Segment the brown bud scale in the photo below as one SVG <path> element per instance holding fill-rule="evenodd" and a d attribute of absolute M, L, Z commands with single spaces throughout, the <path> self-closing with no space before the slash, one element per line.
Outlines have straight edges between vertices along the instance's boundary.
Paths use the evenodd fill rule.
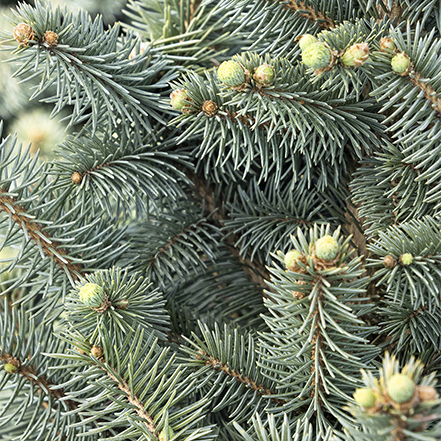
<path fill-rule="evenodd" d="M 51 31 L 46 31 L 43 37 L 42 41 L 51 47 L 56 46 L 58 43 L 58 36 L 55 32 Z"/>
<path fill-rule="evenodd" d="M 29 25 L 25 23 L 20 23 L 15 27 L 13 32 L 14 38 L 19 44 L 20 42 L 20 46 L 24 46 L 30 41 L 34 39 L 35 35 L 33 28 Z"/>
<path fill-rule="evenodd" d="M 82 178 L 83 178 L 82 174 L 78 172 L 74 172 L 71 177 L 73 183 L 77 184 L 78 185 L 82 182 Z"/>

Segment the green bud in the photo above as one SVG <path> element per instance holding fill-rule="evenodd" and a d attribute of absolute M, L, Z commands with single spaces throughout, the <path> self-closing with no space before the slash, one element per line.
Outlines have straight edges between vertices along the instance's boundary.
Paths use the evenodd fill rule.
<path fill-rule="evenodd" d="M 12 374 L 14 374 L 18 371 L 18 367 L 15 365 L 11 363 L 5 363 L 4 365 L 4 369 L 7 373 Z"/>
<path fill-rule="evenodd" d="M 262 85 L 266 86 L 271 84 L 274 78 L 274 69 L 269 65 L 265 63 L 257 67 L 255 70 L 253 77 L 256 82 Z"/>
<path fill-rule="evenodd" d="M 315 252 L 316 256 L 320 259 L 327 260 L 333 260 L 337 256 L 339 249 L 338 242 L 333 236 L 327 235 L 316 241 L 315 247 Z"/>
<path fill-rule="evenodd" d="M 357 67 L 363 65 L 367 59 L 369 55 L 369 47 L 367 43 L 358 43 L 360 44 L 355 44 L 351 46 L 346 50 L 341 59 L 343 64 L 346 66 L 353 66 Z"/>
<path fill-rule="evenodd" d="M 287 268 L 292 271 L 298 269 L 297 262 L 303 255 L 300 251 L 296 250 L 290 250 L 285 256 L 284 261 Z"/>
<path fill-rule="evenodd" d="M 380 39 L 380 51 L 382 52 L 393 53 L 396 48 L 396 46 L 394 42 L 391 38 L 387 37 L 384 37 Z"/>
<path fill-rule="evenodd" d="M 318 39 L 314 36 L 310 34 L 305 34 L 301 36 L 300 37 L 298 43 L 302 51 L 306 50 L 309 46 L 318 42 Z"/>
<path fill-rule="evenodd" d="M 387 385 L 387 391 L 390 398 L 397 403 L 404 403 L 410 400 L 414 394 L 415 388 L 415 383 L 411 378 L 406 375 L 402 374 L 394 374 L 389 378 Z"/>
<path fill-rule="evenodd" d="M 79 293 L 79 297 L 82 303 L 88 306 L 95 308 L 99 308 L 103 304 L 104 298 L 104 292 L 102 287 L 96 284 L 92 283 L 88 283 L 80 288 Z"/>
<path fill-rule="evenodd" d="M 365 408 L 371 408 L 375 406 L 376 400 L 375 396 L 373 392 L 370 388 L 358 388 L 360 389 L 356 389 L 355 393 L 353 395 L 355 402 Z"/>
<path fill-rule="evenodd" d="M 169 426 L 168 425 L 167 432 L 165 428 L 164 428 L 159 435 L 159 441 L 168 441 L 173 438 L 174 434 L 174 433 L 173 429 Z M 166 435 L 167 433 L 167 437 Z"/>
<path fill-rule="evenodd" d="M 330 65 L 331 59 L 331 52 L 329 48 L 325 44 L 321 42 L 317 42 L 308 46 L 302 53 L 302 60 L 305 65 L 311 68 L 316 69 L 321 69 L 326 67 Z"/>
<path fill-rule="evenodd" d="M 401 52 L 393 57 L 391 61 L 391 66 L 393 71 L 397 73 L 402 74 L 409 70 L 411 63 L 409 57 L 403 52 Z"/>
<path fill-rule="evenodd" d="M 406 266 L 412 264 L 413 260 L 413 257 L 411 253 L 406 253 L 400 256 L 400 260 L 401 264 Z"/>
<path fill-rule="evenodd" d="M 230 60 L 228 61 L 224 61 L 219 67 L 217 72 L 218 78 L 221 82 L 231 87 L 237 87 L 245 83 L 246 80 L 244 71 L 241 65 L 235 61 Z"/>
<path fill-rule="evenodd" d="M 180 110 L 186 105 L 186 101 L 184 100 L 188 99 L 188 97 L 187 92 L 183 89 L 179 90 L 176 90 L 172 92 L 170 96 L 171 102 L 172 107 L 176 110 Z"/>

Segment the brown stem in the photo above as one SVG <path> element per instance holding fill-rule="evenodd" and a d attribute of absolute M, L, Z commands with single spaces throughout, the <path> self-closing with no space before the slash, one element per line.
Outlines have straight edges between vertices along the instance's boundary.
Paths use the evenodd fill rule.
<path fill-rule="evenodd" d="M 424 79 L 424 78 L 420 73 L 416 72 L 413 77 L 407 76 L 408 80 L 415 86 L 419 89 L 423 91 L 425 97 L 433 106 L 432 108 L 439 114 L 441 115 L 441 99 L 436 96 L 438 95 L 436 92 Z"/>
<path fill-rule="evenodd" d="M 264 388 L 262 384 L 258 384 L 247 376 L 244 376 L 230 367 L 214 357 L 210 356 L 205 362 L 205 365 L 213 368 L 214 370 L 221 371 L 240 382 L 244 384 L 248 387 L 262 395 L 274 395 L 268 388 Z M 270 398 L 273 402 L 279 405 L 283 405 L 287 402 L 284 400 L 276 398 Z"/>
<path fill-rule="evenodd" d="M 144 420 L 143 423 L 155 438 L 158 439 L 156 432 L 157 428 L 154 423 L 154 420 L 148 412 L 144 410 L 144 406 L 142 402 L 138 398 L 136 395 L 132 395 L 129 387 L 126 381 L 122 378 L 122 382 L 117 378 L 115 370 L 115 375 L 107 371 L 106 371 L 108 376 L 117 384 L 119 389 L 126 394 L 128 402 L 133 405 L 138 416 Z"/>
<path fill-rule="evenodd" d="M 12 218 L 20 228 L 26 231 L 29 236 L 35 243 L 40 245 L 46 255 L 54 259 L 54 260 L 61 269 L 67 269 L 69 272 L 73 280 L 77 280 L 82 275 L 83 265 L 68 262 L 67 259 L 63 260 L 58 256 L 67 256 L 67 252 L 48 234 L 43 232 L 43 228 L 40 224 L 33 222 L 31 218 L 26 215 L 26 209 L 18 204 L 16 199 L 3 194 L 8 192 L 0 187 L 0 209 Z"/>
<path fill-rule="evenodd" d="M 286 9 L 290 9 L 294 11 L 297 11 L 299 15 L 305 18 L 314 22 L 319 21 L 318 25 L 323 29 L 334 28 L 335 26 L 334 22 L 329 16 L 325 16 L 322 12 L 317 11 L 311 6 L 307 6 L 303 1 L 295 0 L 290 0 L 289 3 L 285 7 Z"/>
<path fill-rule="evenodd" d="M 65 396 L 64 389 L 51 389 L 55 385 L 49 381 L 45 375 L 39 375 L 33 366 L 26 366 L 22 364 L 23 362 L 9 353 L 0 353 L 0 361 L 4 363 L 9 363 L 17 367 L 17 371 L 15 375 L 21 375 L 37 387 L 40 393 L 49 394 L 53 397 L 54 400 L 58 401 Z M 71 400 L 62 400 L 70 408 L 68 409 L 73 410 L 77 407 L 75 402 Z"/>

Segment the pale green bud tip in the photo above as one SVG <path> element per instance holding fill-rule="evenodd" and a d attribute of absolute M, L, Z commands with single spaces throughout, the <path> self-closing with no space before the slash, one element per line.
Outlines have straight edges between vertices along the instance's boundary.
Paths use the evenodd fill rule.
<path fill-rule="evenodd" d="M 88 283 L 80 288 L 79 293 L 79 297 L 81 301 L 88 306 L 93 307 L 99 308 L 102 304 L 104 300 L 104 292 L 102 287 L 96 284 L 92 283 Z"/>
<path fill-rule="evenodd" d="M 346 50 L 341 59 L 343 64 L 347 66 L 353 66 L 357 67 L 362 65 L 367 59 L 369 55 L 369 47 L 367 43 L 360 43 L 351 46 Z"/>
<path fill-rule="evenodd" d="M 168 441 L 172 439 L 174 435 L 174 432 L 172 428 L 170 427 L 168 427 L 167 432 L 166 431 L 166 429 L 164 428 L 159 435 L 159 441 Z M 167 433 L 168 437 L 166 437 L 166 433 Z"/>
<path fill-rule="evenodd" d="M 394 56 L 391 61 L 391 66 L 393 71 L 400 74 L 404 73 L 410 68 L 411 64 L 409 57 L 403 52 Z"/>
<path fill-rule="evenodd" d="M 228 61 L 224 61 L 219 67 L 217 73 L 219 80 L 225 84 L 232 87 L 237 87 L 245 83 L 246 80 L 244 71 L 241 65 L 235 61 L 230 60 Z"/>
<path fill-rule="evenodd" d="M 387 37 L 384 37 L 380 39 L 380 51 L 385 52 L 389 52 L 389 53 L 393 52 L 396 48 L 396 46 L 394 42 L 391 38 Z"/>
<path fill-rule="evenodd" d="M 13 364 L 9 363 L 5 363 L 4 365 L 4 369 L 7 373 L 11 374 L 15 374 L 17 372 L 18 368 L 18 367 Z"/>
<path fill-rule="evenodd" d="M 270 85 L 272 82 L 274 78 L 274 69 L 269 65 L 267 64 L 263 64 L 261 65 L 255 69 L 255 72 L 253 77 L 256 82 L 262 85 Z"/>
<path fill-rule="evenodd" d="M 390 398 L 397 403 L 404 403 L 410 400 L 414 394 L 415 388 L 415 383 L 411 378 L 406 375 L 402 374 L 395 374 L 390 377 L 387 386 L 387 391 Z"/>
<path fill-rule="evenodd" d="M 402 264 L 407 266 L 408 265 L 412 264 L 413 260 L 413 257 L 411 253 L 406 253 L 402 255 L 401 254 L 400 260 Z"/>
<path fill-rule="evenodd" d="M 322 69 L 330 65 L 331 59 L 331 52 L 329 48 L 325 44 L 321 42 L 317 42 L 308 46 L 302 53 L 302 60 L 305 65 L 311 68 L 316 69 Z"/>
<path fill-rule="evenodd" d="M 295 269 L 297 265 L 297 261 L 302 257 L 302 253 L 300 251 L 296 250 L 290 250 L 285 256 L 284 261 L 287 268 L 293 270 Z"/>
<path fill-rule="evenodd" d="M 356 389 L 355 393 L 353 395 L 355 402 L 361 406 L 365 408 L 371 408 L 375 406 L 376 400 L 375 396 L 372 390 L 368 388 L 358 388 L 360 389 Z"/>
<path fill-rule="evenodd" d="M 302 51 L 306 50 L 306 48 L 307 48 L 313 44 L 318 42 L 318 39 L 314 36 L 310 34 L 303 34 L 299 39 L 299 45 Z"/>
<path fill-rule="evenodd" d="M 315 247 L 315 252 L 316 256 L 320 259 L 329 260 L 333 260 L 337 255 L 339 250 L 338 241 L 332 236 L 327 235 L 317 240 Z"/>
<path fill-rule="evenodd" d="M 185 100 L 188 98 L 187 92 L 183 89 L 179 90 L 176 90 L 172 92 L 170 96 L 171 102 L 172 107 L 176 110 L 180 110 L 185 106 L 186 102 Z"/>

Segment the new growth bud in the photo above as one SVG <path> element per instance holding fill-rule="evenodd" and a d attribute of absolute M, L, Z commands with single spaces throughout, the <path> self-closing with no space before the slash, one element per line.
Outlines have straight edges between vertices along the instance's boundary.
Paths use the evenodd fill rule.
<path fill-rule="evenodd" d="M 82 303 L 90 307 L 97 308 L 101 307 L 103 303 L 105 295 L 102 287 L 96 284 L 92 283 L 88 283 L 80 288 L 79 293 L 79 297 Z"/>
<path fill-rule="evenodd" d="M 327 260 L 333 260 L 337 256 L 339 249 L 338 242 L 333 236 L 327 235 L 316 241 L 315 247 L 315 252 L 316 256 L 320 259 Z"/>
<path fill-rule="evenodd" d="M 368 59 L 369 55 L 369 47 L 367 43 L 360 43 L 351 46 L 346 50 L 341 59 L 342 63 L 346 66 L 351 66 L 358 67 L 364 64 L 367 59 Z"/>
<path fill-rule="evenodd" d="M 172 107 L 176 110 L 182 110 L 186 103 L 186 99 L 188 99 L 188 97 L 187 92 L 183 89 L 179 89 L 181 90 L 176 90 L 172 92 L 170 96 L 171 102 Z"/>
<path fill-rule="evenodd" d="M 274 78 L 274 70 L 270 65 L 266 64 L 262 64 L 255 69 L 255 72 L 253 76 L 254 80 L 259 84 L 265 86 L 267 86 L 271 84 Z"/>
<path fill-rule="evenodd" d="M 25 46 L 29 41 L 34 39 L 35 35 L 32 27 L 29 25 L 25 23 L 20 23 L 14 28 L 13 35 L 15 40 L 19 43 L 20 43 L 20 46 Z"/>
<path fill-rule="evenodd" d="M 396 48 L 396 46 L 394 42 L 391 38 L 387 37 L 383 37 L 380 41 L 380 51 L 383 52 L 389 53 L 393 53 Z"/>
<path fill-rule="evenodd" d="M 390 398 L 397 403 L 401 404 L 409 401 L 412 397 L 414 393 L 415 389 L 415 384 L 411 378 L 406 375 L 402 374 L 395 374 L 390 377 L 387 386 L 387 391 Z"/>
<path fill-rule="evenodd" d="M 314 36 L 310 34 L 303 34 L 305 35 L 301 35 L 298 39 L 298 43 L 302 51 L 306 50 L 309 46 L 318 42 L 318 39 Z"/>
<path fill-rule="evenodd" d="M 331 50 L 322 42 L 318 42 L 308 46 L 302 53 L 302 60 L 305 65 L 311 68 L 316 69 L 322 69 L 329 66 L 331 62 Z"/>
<path fill-rule="evenodd" d="M 404 75 L 407 74 L 411 66 L 411 62 L 408 56 L 403 52 L 401 52 L 393 57 L 391 61 L 391 66 L 393 71 L 396 73 Z"/>
<path fill-rule="evenodd" d="M 355 402 L 365 408 L 371 408 L 375 406 L 376 400 L 375 396 L 373 392 L 370 388 L 358 388 L 360 389 L 356 389 L 355 393 L 353 395 Z"/>
<path fill-rule="evenodd" d="M 400 256 L 400 263 L 405 266 L 411 265 L 413 261 L 413 257 L 411 253 L 406 253 Z"/>
<path fill-rule="evenodd" d="M 292 271 L 295 271 L 299 269 L 299 267 L 297 263 L 301 258 L 303 255 L 300 251 L 296 250 L 290 250 L 285 256 L 284 261 L 287 268 Z"/>
<path fill-rule="evenodd" d="M 218 78 L 221 82 L 231 87 L 236 87 L 240 86 L 245 83 L 246 79 L 244 70 L 238 62 L 231 60 L 228 61 L 224 61 L 219 67 L 217 72 Z"/>

